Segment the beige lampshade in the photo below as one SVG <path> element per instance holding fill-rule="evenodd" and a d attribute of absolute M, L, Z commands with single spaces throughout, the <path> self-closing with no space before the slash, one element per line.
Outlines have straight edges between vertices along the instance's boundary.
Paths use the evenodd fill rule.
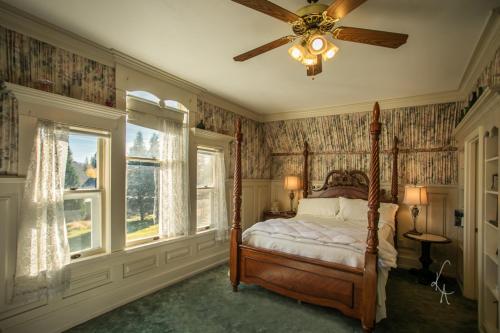
<path fill-rule="evenodd" d="M 428 200 L 427 191 L 426 187 L 420 186 L 414 186 L 410 185 L 405 187 L 405 191 L 403 203 L 407 204 L 408 205 L 426 205 L 428 204 Z"/>
<path fill-rule="evenodd" d="M 301 186 L 300 182 L 300 178 L 296 176 L 286 176 L 284 180 L 284 189 L 292 191 L 299 190 Z"/>

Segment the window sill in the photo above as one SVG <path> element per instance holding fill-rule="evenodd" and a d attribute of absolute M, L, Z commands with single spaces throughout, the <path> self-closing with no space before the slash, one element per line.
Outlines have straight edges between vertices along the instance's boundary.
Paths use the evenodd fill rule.
<path fill-rule="evenodd" d="M 208 233 L 213 231 L 214 233 L 216 229 L 212 227 L 205 227 L 207 228 L 203 228 L 197 229 L 196 234 L 197 235 Z"/>
<path fill-rule="evenodd" d="M 71 267 L 74 267 L 87 262 L 104 259 L 110 255 L 110 253 L 108 253 L 103 250 L 98 252 L 97 252 L 83 256 L 80 257 L 75 259 L 71 259 L 70 264 L 67 266 Z"/>
<path fill-rule="evenodd" d="M 131 246 L 126 246 L 123 250 L 117 251 L 112 253 L 102 252 L 72 260 L 68 266 L 70 269 L 73 268 L 90 263 L 93 263 L 106 260 L 119 258 L 121 256 L 152 249 L 167 245 L 178 243 L 206 236 L 212 233 L 215 233 L 215 229 L 211 229 L 205 230 L 192 235 L 175 237 L 176 238 L 161 239 L 145 243 L 135 245 Z"/>
<path fill-rule="evenodd" d="M 130 245 L 125 247 L 124 252 L 128 253 L 132 253 L 138 251 L 157 247 L 162 246 L 169 244 L 173 244 L 184 241 L 189 240 L 210 234 L 211 233 L 215 233 L 215 229 L 208 229 L 198 232 L 193 235 L 181 236 L 170 238 L 160 238 L 160 239 L 142 243 L 140 244 L 136 244 Z"/>

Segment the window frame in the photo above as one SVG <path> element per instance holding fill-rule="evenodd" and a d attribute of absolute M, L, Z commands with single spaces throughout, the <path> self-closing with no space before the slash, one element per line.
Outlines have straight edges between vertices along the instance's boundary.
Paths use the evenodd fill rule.
<path fill-rule="evenodd" d="M 178 102 L 185 109 L 177 109 L 173 107 L 165 105 L 164 101 L 160 100 L 157 104 L 153 101 L 136 96 L 127 92 L 126 100 L 127 100 L 126 112 L 143 113 L 146 117 L 151 116 L 161 118 L 165 118 L 178 121 L 183 118 L 182 124 L 187 130 L 187 125 L 189 121 L 189 111 L 182 103 Z M 170 238 L 161 236 L 160 232 L 155 236 L 153 236 L 127 241 L 127 190 L 126 188 L 125 199 L 125 248 L 135 247 L 136 246 L 157 241 L 164 240 L 174 239 L 179 237 Z M 127 169 L 129 160 L 141 160 L 145 162 L 162 162 L 160 158 L 138 157 L 129 156 L 127 151 L 125 152 L 126 166 L 126 177 L 125 184 L 128 185 L 128 173 Z M 189 175 L 189 132 L 185 130 L 186 139 L 185 146 L 185 153 L 186 159 L 185 164 L 187 169 L 186 171 Z M 127 119 L 125 125 L 130 124 L 150 129 L 156 130 L 138 120 L 130 121 L 127 114 Z M 188 212 L 188 222 L 189 220 L 189 210 Z"/>
<path fill-rule="evenodd" d="M 215 229 L 213 222 L 214 218 L 214 197 L 217 193 L 216 179 L 217 175 L 215 169 L 215 160 L 212 169 L 212 177 L 213 181 L 212 186 L 198 186 L 198 166 L 196 169 L 196 207 L 198 203 L 198 191 L 209 191 L 211 199 L 211 211 L 210 224 L 205 226 L 198 226 L 198 219 L 196 213 L 196 233 L 202 232 Z M 205 145 L 196 145 L 196 159 L 198 159 L 198 153 L 209 153 L 216 158 L 215 154 L 220 152 L 225 153 L 224 149 L 220 149 L 213 147 L 209 147 Z"/>
<path fill-rule="evenodd" d="M 109 156 L 109 141 L 110 136 L 109 132 L 83 127 L 77 127 L 71 126 L 69 130 L 69 134 L 85 135 L 97 137 L 97 163 L 96 168 L 97 172 L 96 189 L 75 188 L 77 189 L 64 189 L 63 197 L 63 201 L 77 199 L 92 199 L 92 212 L 91 217 L 92 221 L 91 240 L 91 248 L 69 253 L 71 260 L 74 260 L 92 256 L 98 254 L 104 253 L 106 248 L 105 239 L 106 186 L 108 169 L 106 157 Z M 94 240 L 97 240 L 97 246 L 94 246 Z"/>

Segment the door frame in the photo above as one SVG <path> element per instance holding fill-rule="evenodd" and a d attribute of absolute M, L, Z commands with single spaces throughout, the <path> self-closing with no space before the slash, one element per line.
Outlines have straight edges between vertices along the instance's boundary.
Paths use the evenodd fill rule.
<path fill-rule="evenodd" d="M 463 266 L 464 270 L 463 275 L 463 295 L 468 298 L 473 299 L 477 299 L 478 295 L 478 273 L 481 272 L 481 260 L 479 260 L 481 241 L 481 223 L 483 212 L 483 203 L 484 183 L 483 185 L 484 171 L 484 129 L 479 127 L 466 137 L 464 144 L 464 219 Z M 475 220 L 475 225 L 467 222 Z M 477 149 L 474 155 L 475 146 L 477 143 Z"/>

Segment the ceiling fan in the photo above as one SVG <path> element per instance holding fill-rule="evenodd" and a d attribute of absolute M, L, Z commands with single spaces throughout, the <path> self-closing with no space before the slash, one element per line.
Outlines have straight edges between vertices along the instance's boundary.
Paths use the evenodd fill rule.
<path fill-rule="evenodd" d="M 232 58 L 236 61 L 242 62 L 286 44 L 299 40 L 299 42 L 292 46 L 288 51 L 291 57 L 306 66 L 308 76 L 314 76 L 322 72 L 322 62 L 333 58 L 339 49 L 326 37 L 330 36 L 335 39 L 391 48 L 397 48 L 407 42 L 408 35 L 404 34 L 344 26 L 335 27 L 337 22 L 367 0 L 335 0 L 329 5 L 318 3 L 318 0 L 306 0 L 310 4 L 300 8 L 295 14 L 267 0 L 231 0 L 237 3 L 271 16 L 292 25 L 293 34 L 278 39 Z"/>

